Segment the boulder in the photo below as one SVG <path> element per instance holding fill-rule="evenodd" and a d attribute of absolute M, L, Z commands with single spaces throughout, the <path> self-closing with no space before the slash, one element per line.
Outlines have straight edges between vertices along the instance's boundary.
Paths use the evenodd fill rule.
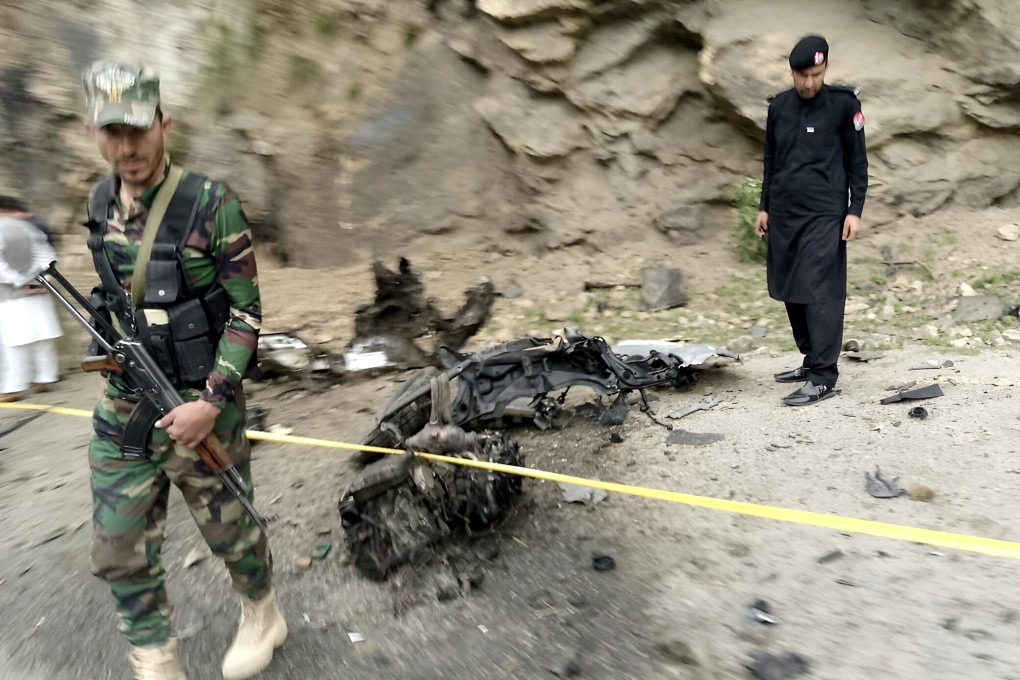
<path fill-rule="evenodd" d="M 477 9 L 500 21 L 508 23 L 520 23 L 533 21 L 556 15 L 591 10 L 591 2 L 587 0 L 477 0 Z"/>
<path fill-rule="evenodd" d="M 702 241 L 702 207 L 698 205 L 687 205 L 671 209 L 656 217 L 653 224 L 656 229 L 666 235 L 674 242 L 679 245 L 691 245 Z"/>
<path fill-rule="evenodd" d="M 504 81 L 504 87 L 498 88 L 496 94 L 481 98 L 475 102 L 474 108 L 501 140 L 511 151 L 543 159 L 549 159 L 565 156 L 583 144 L 584 136 L 580 118 L 576 115 L 576 111 L 569 103 L 558 97 L 533 95 L 523 86 L 511 81 Z"/>
<path fill-rule="evenodd" d="M 560 22 L 545 22 L 537 25 L 507 29 L 499 32 L 500 40 L 527 60 L 536 63 L 553 63 L 566 61 L 573 57 L 577 48 L 577 41 L 573 38 L 564 34 L 564 28 Z"/>
<path fill-rule="evenodd" d="M 953 314 L 953 320 L 960 322 L 970 322 L 986 320 L 997 320 L 1006 315 L 1008 311 L 1007 305 L 997 296 L 973 295 L 958 298 L 957 306 Z"/>
<path fill-rule="evenodd" d="M 629 59 L 643 46 L 651 41 L 662 24 L 662 20 L 652 17 L 640 17 L 632 20 L 608 23 L 600 25 L 588 35 L 571 64 L 570 77 L 575 82 L 583 80 L 623 63 Z"/>
<path fill-rule="evenodd" d="M 692 56 L 665 45 L 654 45 L 622 64 L 580 83 L 565 87 L 564 92 L 568 99 L 579 108 L 617 115 L 630 115 L 656 122 L 662 121 L 672 112 L 683 93 L 700 89 L 697 61 Z"/>
<path fill-rule="evenodd" d="M 999 228 L 996 232 L 996 237 L 1004 241 L 1017 241 L 1020 236 L 1020 225 L 1014 224 L 1007 224 Z"/>
<path fill-rule="evenodd" d="M 649 309 L 666 309 L 681 306 L 687 302 L 687 296 L 684 290 L 684 278 L 682 272 L 675 268 L 650 267 L 642 269 L 642 297 L 644 302 Z"/>

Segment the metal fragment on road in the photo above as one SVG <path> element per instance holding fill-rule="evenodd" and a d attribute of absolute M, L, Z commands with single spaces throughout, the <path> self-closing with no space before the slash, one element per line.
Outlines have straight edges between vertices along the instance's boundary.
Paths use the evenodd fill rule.
<path fill-rule="evenodd" d="M 44 411 L 39 411 L 19 419 L 9 426 L 0 431 L 0 438 L 15 431 L 44 414 Z"/>
<path fill-rule="evenodd" d="M 564 494 L 564 500 L 570 503 L 582 503 L 592 506 L 596 505 L 607 498 L 608 494 L 605 490 L 582 486 L 564 483 L 557 484 Z"/>
<path fill-rule="evenodd" d="M 698 411 L 706 411 L 722 403 L 721 398 L 710 395 L 684 408 L 679 409 L 667 415 L 668 418 L 679 419 Z"/>
<path fill-rule="evenodd" d="M 897 485 L 898 478 L 888 479 L 877 467 L 873 476 L 870 472 L 865 472 L 866 480 L 866 489 L 869 494 L 877 498 L 894 498 L 903 494 L 904 490 Z"/>
<path fill-rule="evenodd" d="M 899 392 L 881 399 L 879 403 L 884 404 L 894 403 L 905 400 L 919 400 L 928 399 L 945 396 L 938 382 L 928 386 Z"/>

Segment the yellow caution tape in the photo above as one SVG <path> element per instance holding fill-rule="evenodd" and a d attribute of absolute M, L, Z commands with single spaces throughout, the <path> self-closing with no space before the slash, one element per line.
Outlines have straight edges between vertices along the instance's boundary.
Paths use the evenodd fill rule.
<path fill-rule="evenodd" d="M 428 453 L 414 452 L 418 456 L 429 460 L 521 476 L 552 482 L 570 484 L 697 507 L 793 523 L 924 544 L 1016 559 L 1020 559 L 1020 542 L 1014 542 L 820 513 L 695 495 L 590 479 L 535 469 Z M 385 454 L 403 455 L 405 451 L 381 447 L 354 444 L 297 436 L 248 431 L 249 438 L 260 441 Z M 19 403 L 0 404 L 0 408 L 42 410 L 65 415 L 92 417 L 90 411 L 43 405 Z"/>

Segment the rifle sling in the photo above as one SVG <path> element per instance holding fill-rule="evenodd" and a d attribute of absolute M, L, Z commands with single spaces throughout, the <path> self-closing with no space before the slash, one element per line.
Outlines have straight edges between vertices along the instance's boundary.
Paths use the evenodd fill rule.
<path fill-rule="evenodd" d="M 157 234 L 162 226 L 163 219 L 180 182 L 183 173 L 179 167 L 171 165 L 166 178 L 158 191 L 146 220 L 146 225 L 135 264 L 131 287 L 132 307 L 137 308 L 144 299 L 146 282 L 145 275 Z"/>

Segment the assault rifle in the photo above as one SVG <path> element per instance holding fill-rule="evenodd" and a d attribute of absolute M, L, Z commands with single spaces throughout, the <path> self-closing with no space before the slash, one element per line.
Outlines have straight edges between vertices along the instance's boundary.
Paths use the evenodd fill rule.
<path fill-rule="evenodd" d="M 140 341 L 123 337 L 93 306 L 51 263 L 48 268 L 29 279 L 39 283 L 81 324 L 107 355 L 86 357 L 81 366 L 85 372 L 109 371 L 121 374 L 128 386 L 139 400 L 137 408 L 153 410 L 161 417 L 185 402 Z M 241 475 L 233 465 L 215 434 L 211 433 L 195 450 L 204 464 L 209 467 L 236 498 L 250 517 L 264 530 L 268 525 L 247 498 L 248 489 Z M 45 277 L 48 273 L 93 319 L 99 330 Z M 142 457 L 145 449 L 135 452 L 125 452 L 126 457 Z M 112 343 L 106 338 L 117 338 Z"/>

